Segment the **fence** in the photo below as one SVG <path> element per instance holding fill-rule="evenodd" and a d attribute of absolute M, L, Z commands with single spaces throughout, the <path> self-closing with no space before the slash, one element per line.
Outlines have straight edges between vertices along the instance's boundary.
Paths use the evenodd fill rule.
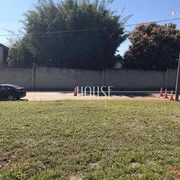
<path fill-rule="evenodd" d="M 31 68 L 0 68 L 0 84 L 5 83 L 16 84 L 24 87 L 30 90 L 72 90 L 76 86 L 112 86 L 116 89 L 125 90 L 158 90 L 161 88 L 174 89 L 175 85 L 176 75 L 176 70 L 158 71 L 153 71 L 131 70 L 112 70 L 98 71 L 80 70 L 66 69 L 54 68 L 36 67 Z"/>

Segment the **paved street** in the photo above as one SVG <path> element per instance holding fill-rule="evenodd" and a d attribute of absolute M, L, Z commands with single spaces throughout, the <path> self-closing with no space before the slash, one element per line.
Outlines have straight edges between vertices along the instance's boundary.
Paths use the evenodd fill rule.
<path fill-rule="evenodd" d="M 156 92 L 152 92 L 132 91 L 128 91 L 124 92 L 123 91 L 119 92 L 114 92 L 112 96 L 111 97 L 99 96 L 101 97 L 95 96 L 97 97 L 89 96 L 80 96 L 82 95 L 75 96 L 74 97 L 73 92 L 27 92 L 27 96 L 22 100 L 35 101 L 52 101 L 68 99 L 81 100 L 159 100 L 159 94 Z"/>

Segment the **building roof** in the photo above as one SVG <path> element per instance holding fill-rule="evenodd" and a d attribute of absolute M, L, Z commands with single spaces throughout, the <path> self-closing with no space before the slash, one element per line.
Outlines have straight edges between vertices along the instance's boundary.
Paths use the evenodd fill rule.
<path fill-rule="evenodd" d="M 2 47 L 8 49 L 10 49 L 8 47 L 0 43 L 0 47 Z"/>

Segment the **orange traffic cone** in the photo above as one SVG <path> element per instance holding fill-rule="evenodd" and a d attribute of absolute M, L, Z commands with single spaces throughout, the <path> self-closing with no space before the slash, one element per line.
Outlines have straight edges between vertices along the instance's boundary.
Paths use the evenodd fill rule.
<path fill-rule="evenodd" d="M 163 91 L 161 87 L 160 92 L 160 97 L 163 97 Z"/>
<path fill-rule="evenodd" d="M 174 91 L 171 91 L 170 100 L 173 101 L 174 101 L 173 92 Z"/>
<path fill-rule="evenodd" d="M 74 96 L 77 96 L 77 87 L 75 87 L 74 90 Z"/>
<path fill-rule="evenodd" d="M 165 89 L 165 94 L 164 98 L 167 99 L 168 99 L 167 89 L 166 91 Z"/>

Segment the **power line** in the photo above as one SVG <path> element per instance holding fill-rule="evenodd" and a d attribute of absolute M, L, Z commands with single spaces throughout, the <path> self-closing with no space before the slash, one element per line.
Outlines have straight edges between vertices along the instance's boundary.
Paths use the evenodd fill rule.
<path fill-rule="evenodd" d="M 180 20 L 180 18 L 176 18 L 172 19 L 160 20 L 148 22 L 143 23 L 139 23 L 135 24 L 125 25 L 127 27 L 132 26 L 136 26 L 142 24 L 148 24 L 153 22 L 158 23 L 167 22 L 171 21 L 175 21 Z"/>
<path fill-rule="evenodd" d="M 102 28 L 95 28 L 87 29 L 83 29 L 68 31 L 62 31 L 46 32 L 30 33 L 27 35 L 30 36 L 34 35 L 41 36 L 50 36 L 54 34 L 59 34 L 57 35 L 68 33 L 84 32 L 95 31 L 103 30 L 112 29 L 116 29 L 114 28 L 109 28 L 106 27 Z M 129 27 L 136 26 L 142 24 L 148 24 L 153 22 L 158 23 L 173 21 L 175 21 L 180 20 L 180 18 L 176 18 L 172 19 L 169 19 L 161 20 L 146 22 L 139 23 L 133 24 L 124 25 L 125 27 Z M 0 34 L 1 37 L 12 36 L 20 36 L 23 34 Z"/>

